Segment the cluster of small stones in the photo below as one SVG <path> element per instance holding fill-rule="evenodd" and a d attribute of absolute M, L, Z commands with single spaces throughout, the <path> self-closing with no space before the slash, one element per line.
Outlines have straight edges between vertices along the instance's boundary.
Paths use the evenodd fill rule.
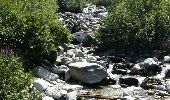
<path fill-rule="evenodd" d="M 60 15 L 60 20 L 64 22 L 67 27 L 73 32 L 71 33 L 75 33 L 75 38 L 76 38 L 78 42 L 83 43 L 87 43 L 92 39 L 90 38 L 94 35 L 92 33 L 97 30 L 100 26 L 103 20 L 107 17 L 108 13 L 105 7 L 103 6 L 96 7 L 96 5 L 88 4 L 86 8 L 84 8 L 82 13 L 75 13 L 67 12 L 58 14 Z"/>
<path fill-rule="evenodd" d="M 95 55 L 97 54 L 93 48 L 94 47 L 84 47 L 81 45 L 66 44 L 62 46 L 59 46 L 59 50 L 56 56 L 58 56 L 54 64 L 47 60 L 44 60 L 44 63 L 40 66 L 35 67 L 32 71 L 38 78 L 33 81 L 33 86 L 43 94 L 43 100 L 75 100 L 79 97 L 80 93 L 89 94 L 89 87 L 98 85 L 99 86 L 110 86 L 113 88 L 120 87 L 120 94 L 121 94 L 119 98 L 130 100 L 133 100 L 140 99 L 138 100 L 159 99 L 162 97 L 167 97 L 169 100 L 170 94 L 170 80 L 167 78 L 170 78 L 170 56 L 166 56 L 162 59 L 158 59 L 157 60 L 158 56 L 153 56 L 153 58 L 133 59 L 129 57 L 121 56 L 109 56 L 108 53 L 97 53 L 101 55 Z M 93 5 L 89 5 L 88 7 L 84 9 L 83 13 L 78 14 L 70 13 L 64 13 L 62 18 L 65 22 L 69 22 L 73 23 L 73 26 L 77 24 L 78 26 L 83 27 L 81 30 L 88 32 L 83 25 L 78 25 L 78 23 L 85 24 L 94 22 L 88 17 L 84 17 L 88 15 L 95 19 L 98 17 L 94 17 L 96 13 L 94 12 L 99 12 L 97 7 Z M 76 21 L 75 16 L 79 16 Z M 107 93 L 113 94 L 110 92 L 106 92 Z M 89 27 L 91 25 L 85 25 Z M 103 7 L 100 8 L 104 9 Z"/>
<path fill-rule="evenodd" d="M 52 99 L 43 99 L 44 100 L 53 100 L 53 99 L 62 100 L 63 98 L 67 100 L 77 100 L 78 96 L 82 93 L 89 92 L 87 86 L 92 86 L 96 85 L 105 86 L 121 86 L 121 98 L 125 98 L 131 100 L 139 98 L 148 99 L 148 98 L 153 99 L 160 99 L 159 97 L 170 97 L 170 80 L 168 79 L 170 76 L 170 65 L 167 63 L 170 63 L 170 56 L 165 56 L 163 60 L 159 60 L 155 57 L 151 58 L 141 59 L 135 61 L 128 57 L 105 56 L 107 55 L 99 56 L 95 55 L 92 51 L 94 51 L 92 47 L 82 47 L 81 45 L 65 44 L 64 46 L 60 46 L 60 49 L 57 55 L 57 58 L 54 64 L 52 64 L 46 60 L 42 65 L 37 67 L 33 69 L 33 73 L 38 77 L 32 84 L 40 91 L 45 94 L 44 98 L 48 97 Z M 135 92 L 138 95 L 134 95 Z M 138 91 L 143 91 L 141 92 Z"/>

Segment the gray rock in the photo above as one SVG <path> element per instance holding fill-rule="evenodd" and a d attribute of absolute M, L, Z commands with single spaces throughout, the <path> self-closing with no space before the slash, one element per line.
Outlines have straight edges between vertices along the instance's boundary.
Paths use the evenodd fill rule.
<path fill-rule="evenodd" d="M 169 63 L 170 61 L 170 56 L 164 56 L 164 61 L 165 63 Z"/>
<path fill-rule="evenodd" d="M 43 100 L 54 100 L 52 97 L 46 96 L 41 99 Z"/>
<path fill-rule="evenodd" d="M 88 44 L 91 42 L 92 38 L 89 34 L 83 31 L 79 31 L 81 32 L 76 32 L 75 37 L 77 41 L 81 43 Z"/>
<path fill-rule="evenodd" d="M 67 55 L 71 57 L 73 57 L 75 54 L 75 49 L 69 49 L 71 50 L 67 50 Z"/>
<path fill-rule="evenodd" d="M 56 74 L 58 74 L 65 73 L 68 69 L 68 67 L 64 65 L 60 65 L 62 66 L 57 66 L 51 67 L 51 71 Z"/>
<path fill-rule="evenodd" d="M 70 64 L 72 62 L 72 58 L 67 57 L 63 57 L 61 60 L 61 64 L 66 65 Z"/>
<path fill-rule="evenodd" d="M 32 69 L 34 70 L 32 70 L 33 74 L 34 74 L 38 77 L 42 78 L 46 80 L 54 81 L 58 79 L 60 77 L 58 75 L 51 72 L 42 67 L 38 66 Z"/>
<path fill-rule="evenodd" d="M 85 56 L 83 52 L 82 51 L 78 49 L 77 51 L 76 49 L 76 52 L 75 57 L 84 57 Z"/>
<path fill-rule="evenodd" d="M 66 100 L 77 100 L 77 92 L 75 91 L 71 92 L 69 92 L 66 97 Z"/>
<path fill-rule="evenodd" d="M 70 71 L 68 69 L 65 73 L 65 78 L 64 79 L 66 82 L 71 79 Z"/>
<path fill-rule="evenodd" d="M 140 70 L 142 69 L 140 68 L 139 64 L 135 64 L 130 70 L 131 72 L 130 73 L 134 75 L 138 75 Z"/>
<path fill-rule="evenodd" d="M 86 59 L 87 62 L 96 61 L 97 61 L 96 57 L 92 56 L 90 56 L 88 55 Z"/>
<path fill-rule="evenodd" d="M 53 87 L 48 87 L 45 92 L 46 95 L 50 97 L 52 97 L 56 99 L 60 98 L 62 95 L 57 88 Z"/>
<path fill-rule="evenodd" d="M 62 89 L 67 91 L 68 92 L 72 92 L 76 90 L 80 90 L 84 87 L 80 85 L 71 85 L 67 84 L 63 86 Z"/>
<path fill-rule="evenodd" d="M 42 91 L 46 90 L 50 85 L 50 83 L 42 79 L 37 79 L 33 81 L 33 85 L 37 90 Z"/>
<path fill-rule="evenodd" d="M 69 64 L 70 73 L 73 78 L 80 81 L 84 83 L 91 84 L 97 83 L 100 82 L 100 81 L 108 76 L 106 69 L 102 66 L 98 64 L 94 63 L 82 62 L 75 62 L 77 63 L 73 63 Z"/>
<path fill-rule="evenodd" d="M 160 65 L 159 67 L 159 63 L 157 59 L 158 58 L 153 57 L 155 58 L 148 58 L 145 60 L 143 60 L 145 61 L 140 64 L 143 66 L 141 66 L 143 70 L 143 72 L 144 74 L 149 76 L 154 75 L 161 72 L 162 69 Z"/>

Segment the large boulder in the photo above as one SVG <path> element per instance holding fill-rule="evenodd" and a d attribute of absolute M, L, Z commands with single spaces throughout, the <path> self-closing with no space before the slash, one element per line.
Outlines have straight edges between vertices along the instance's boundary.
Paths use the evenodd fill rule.
<path fill-rule="evenodd" d="M 32 70 L 33 74 L 34 74 L 38 77 L 42 78 L 49 81 L 55 81 L 60 77 L 58 75 L 53 73 L 42 67 L 38 66 L 36 67 Z"/>
<path fill-rule="evenodd" d="M 97 83 L 100 82 L 100 81 L 108 76 L 106 69 L 102 66 L 98 64 L 94 63 L 82 62 L 75 62 L 77 63 L 73 63 L 69 64 L 70 72 L 71 76 L 75 79 L 80 81 L 84 83 L 91 84 Z"/>
<path fill-rule="evenodd" d="M 155 58 L 148 58 L 144 60 L 145 61 L 141 63 L 141 65 L 144 75 L 145 75 L 149 76 L 154 75 L 161 72 L 162 70 L 161 66 L 159 66 L 159 62 L 157 58 L 153 57 Z"/>
<path fill-rule="evenodd" d="M 76 32 L 75 37 L 77 41 L 84 44 L 88 44 L 92 41 L 92 37 L 87 33 L 83 31 L 79 31 L 81 32 Z"/>

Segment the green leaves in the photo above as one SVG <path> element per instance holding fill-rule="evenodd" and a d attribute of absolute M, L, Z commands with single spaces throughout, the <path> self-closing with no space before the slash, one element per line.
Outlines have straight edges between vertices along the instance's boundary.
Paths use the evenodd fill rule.
<path fill-rule="evenodd" d="M 31 100 L 36 99 L 36 100 L 40 99 L 39 95 L 35 91 L 31 91 L 29 92 L 27 88 L 31 84 L 31 80 L 33 79 L 32 75 L 30 73 L 26 73 L 24 70 L 23 65 L 19 60 L 18 58 L 11 56 L 0 55 L 0 87 L 0 99 L 3 100 Z"/>
<path fill-rule="evenodd" d="M 170 17 L 169 19 L 170 13 L 168 12 L 170 9 L 170 2 L 166 0 L 122 0 L 122 1 L 116 4 L 115 8 L 114 10 L 113 8 L 111 13 L 105 22 L 105 24 L 98 31 L 97 37 L 98 41 L 102 41 L 100 42 L 101 47 L 105 48 L 106 49 L 116 49 L 116 51 L 120 51 L 121 50 L 125 53 L 130 54 L 134 53 L 138 54 L 145 53 L 150 53 L 153 49 L 162 50 L 164 48 L 164 44 L 168 39 L 170 31 Z"/>
<path fill-rule="evenodd" d="M 0 25 L 0 37 L 2 37 L 0 40 L 1 45 L 6 46 L 10 46 L 10 48 L 17 48 L 21 49 L 25 57 L 28 60 L 33 63 L 37 63 L 41 61 L 42 60 L 42 56 L 46 54 L 45 53 L 53 51 L 57 49 L 58 45 L 65 42 L 69 42 L 69 37 L 68 37 L 70 33 L 67 29 L 63 27 L 63 23 L 58 21 L 57 9 L 58 7 L 55 0 L 40 0 L 42 1 L 36 0 L 14 0 L 16 1 L 10 0 L 1 0 L 0 7 L 0 20 L 1 18 Z"/>

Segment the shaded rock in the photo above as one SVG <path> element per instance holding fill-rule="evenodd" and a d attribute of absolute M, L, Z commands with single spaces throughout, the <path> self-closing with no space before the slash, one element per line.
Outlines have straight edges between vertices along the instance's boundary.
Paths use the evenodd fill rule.
<path fill-rule="evenodd" d="M 34 68 L 33 68 L 32 72 L 34 72 L 32 73 L 38 77 L 42 78 L 46 80 L 54 81 L 58 79 L 60 77 L 56 74 L 52 73 L 44 68 L 39 66 L 38 66 Z"/>
<path fill-rule="evenodd" d="M 109 56 L 108 55 L 109 60 L 113 62 L 111 63 L 118 63 L 123 62 L 123 59 L 121 57 Z"/>
<path fill-rule="evenodd" d="M 135 78 L 129 78 L 131 77 L 127 78 L 119 78 L 119 84 L 122 86 L 138 86 L 139 85 L 139 81 Z"/>
<path fill-rule="evenodd" d="M 150 89 L 154 89 L 154 86 L 152 85 L 162 85 L 161 80 L 156 78 L 150 78 L 148 77 L 144 79 L 140 86 L 144 89 L 148 89 L 146 90 Z"/>
<path fill-rule="evenodd" d="M 92 37 L 87 33 L 83 31 L 79 31 L 81 32 L 76 32 L 75 37 L 77 41 L 84 44 L 88 44 L 92 41 Z"/>
<path fill-rule="evenodd" d="M 68 69 L 68 67 L 64 65 L 60 65 L 62 66 L 57 66 L 51 67 L 51 71 L 56 74 L 58 74 L 65 73 Z"/>
<path fill-rule="evenodd" d="M 46 90 L 50 85 L 50 83 L 42 79 L 37 79 L 33 81 L 33 85 L 37 90 L 42 91 Z"/>
<path fill-rule="evenodd" d="M 152 75 L 156 75 L 156 74 L 161 72 L 162 69 L 160 65 L 159 67 L 159 63 L 157 59 L 158 58 L 147 58 L 144 62 L 143 61 L 141 65 L 143 66 L 141 66 L 143 71 L 144 75 L 151 76 Z"/>
<path fill-rule="evenodd" d="M 72 59 L 68 57 L 63 57 L 61 60 L 61 62 L 63 65 L 67 65 L 71 63 L 72 61 Z"/>
<path fill-rule="evenodd" d="M 170 69 L 167 69 L 165 72 L 165 78 L 170 78 Z"/>
<path fill-rule="evenodd" d="M 134 75 L 138 75 L 141 69 L 139 65 L 140 64 L 135 64 L 130 70 L 131 72 L 130 73 Z"/>
<path fill-rule="evenodd" d="M 62 95 L 57 88 L 53 87 L 48 87 L 45 92 L 46 95 L 50 97 L 52 97 L 56 99 L 60 98 Z"/>
<path fill-rule="evenodd" d="M 66 82 L 70 80 L 71 79 L 71 75 L 69 70 L 68 69 L 65 73 L 65 75 L 64 79 Z"/>
<path fill-rule="evenodd" d="M 76 50 L 75 58 L 76 57 L 84 57 L 85 56 L 83 52 L 80 50 Z"/>
<path fill-rule="evenodd" d="M 57 66 L 63 65 L 61 63 L 61 61 L 62 60 L 58 59 L 53 63 Z"/>
<path fill-rule="evenodd" d="M 101 81 L 103 79 L 107 77 L 108 75 L 105 68 L 104 67 L 100 65 L 95 63 L 81 62 L 75 62 L 77 63 L 73 63 L 69 64 L 70 72 L 71 76 L 75 79 L 80 81 L 84 83 L 91 84 L 97 83 Z"/>
<path fill-rule="evenodd" d="M 115 69 L 115 70 L 111 72 L 114 74 L 119 74 L 126 75 L 127 74 L 127 70 L 125 69 Z"/>

